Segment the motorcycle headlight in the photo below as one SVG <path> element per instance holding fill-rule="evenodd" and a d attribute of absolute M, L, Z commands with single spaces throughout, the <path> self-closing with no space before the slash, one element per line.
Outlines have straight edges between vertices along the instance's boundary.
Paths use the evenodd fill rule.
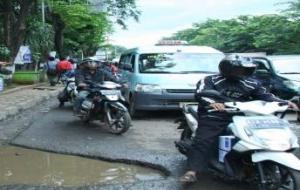
<path fill-rule="evenodd" d="M 300 92 L 300 82 L 297 81 L 287 80 L 283 82 L 288 88 L 295 90 L 295 91 Z"/>
<path fill-rule="evenodd" d="M 149 84 L 137 84 L 135 88 L 135 91 L 138 92 L 147 92 L 158 93 L 162 93 L 162 90 L 160 86 L 159 85 Z"/>

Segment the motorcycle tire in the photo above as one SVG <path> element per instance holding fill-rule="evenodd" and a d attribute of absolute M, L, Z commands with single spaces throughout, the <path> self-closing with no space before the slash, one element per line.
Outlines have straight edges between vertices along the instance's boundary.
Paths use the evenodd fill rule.
<path fill-rule="evenodd" d="M 128 112 L 124 112 L 117 122 L 113 123 L 114 124 L 109 124 L 108 120 L 106 117 L 106 122 L 108 126 L 110 132 L 117 135 L 120 135 L 126 132 L 127 132 L 131 125 L 131 118 L 129 113 Z M 112 117 L 113 118 L 114 118 L 113 114 Z"/>
<path fill-rule="evenodd" d="M 281 190 L 285 189 L 292 190 L 299 190 L 300 188 L 300 172 L 284 166 L 280 165 L 276 163 L 269 163 L 263 167 L 265 177 L 267 181 L 265 185 L 259 185 L 259 190 Z M 273 168 L 277 168 L 276 170 Z"/>

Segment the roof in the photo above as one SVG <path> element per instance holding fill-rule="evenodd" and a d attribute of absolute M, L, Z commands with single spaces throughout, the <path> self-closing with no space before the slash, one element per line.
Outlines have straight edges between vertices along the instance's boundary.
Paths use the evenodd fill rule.
<path fill-rule="evenodd" d="M 139 47 L 127 50 L 128 51 L 123 52 L 123 54 L 132 53 L 146 54 L 147 53 L 173 53 L 177 52 L 196 53 L 222 53 L 222 52 L 218 50 L 211 47 L 205 46 L 148 46 L 146 47 Z"/>
<path fill-rule="evenodd" d="M 256 57 L 260 57 L 265 58 L 267 56 L 265 52 L 251 52 L 247 53 L 226 53 L 226 55 L 232 55 L 232 54 L 241 56 L 254 58 Z"/>

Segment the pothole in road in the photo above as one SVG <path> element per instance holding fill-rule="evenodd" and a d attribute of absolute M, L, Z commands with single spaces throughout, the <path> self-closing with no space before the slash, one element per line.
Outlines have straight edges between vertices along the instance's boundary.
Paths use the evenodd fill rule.
<path fill-rule="evenodd" d="M 57 186 L 68 187 L 75 187 L 99 184 L 109 184 L 130 183 L 139 181 L 164 179 L 164 175 L 160 172 L 156 170 L 139 166 L 117 163 L 113 163 L 74 156 L 64 155 L 16 147 L 10 146 L 0 146 L 0 185 L 12 185 L 16 184 L 33 185 Z"/>

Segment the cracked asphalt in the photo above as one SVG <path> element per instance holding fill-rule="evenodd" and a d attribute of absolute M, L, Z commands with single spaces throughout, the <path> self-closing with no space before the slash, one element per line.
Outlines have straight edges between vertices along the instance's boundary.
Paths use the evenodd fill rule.
<path fill-rule="evenodd" d="M 22 113 L 22 114 L 0 123 L 0 128 L 4 131 L 0 135 L 0 144 L 7 144 L 36 149 L 65 154 L 77 155 L 92 158 L 116 162 L 121 162 L 131 164 L 136 164 L 157 169 L 163 172 L 166 176 L 164 180 L 146 181 L 129 184 L 106 185 L 84 186 L 76 189 L 134 189 L 138 190 L 143 189 L 177 189 L 223 190 L 254 189 L 247 184 L 232 184 L 215 178 L 209 175 L 203 175 L 198 183 L 188 186 L 184 186 L 178 182 L 178 177 L 183 174 L 185 168 L 186 160 L 176 149 L 173 142 L 178 139 L 180 134 L 174 121 L 181 116 L 181 112 L 151 112 L 147 113 L 141 118 L 133 121 L 133 126 L 128 132 L 120 136 L 111 134 L 97 122 L 85 124 L 77 118 L 72 115 L 71 107 L 67 106 L 61 109 L 57 108 L 57 102 L 54 100 L 50 100 Z M 28 189 L 32 190 L 41 189 L 73 189 L 75 188 L 67 188 L 20 185 L 0 186 L 0 189 Z"/>

